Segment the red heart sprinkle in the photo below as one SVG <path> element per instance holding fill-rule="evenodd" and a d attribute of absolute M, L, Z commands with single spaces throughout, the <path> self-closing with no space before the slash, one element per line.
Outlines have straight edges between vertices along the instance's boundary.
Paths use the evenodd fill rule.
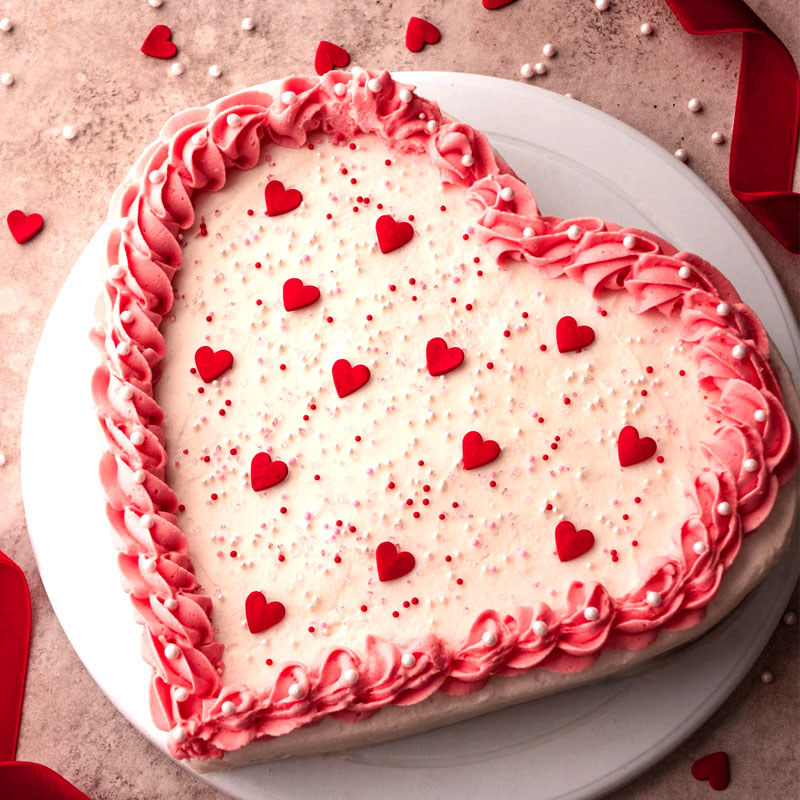
<path fill-rule="evenodd" d="M 483 0 L 483 8 L 490 10 L 495 10 L 510 4 L 516 0 Z"/>
<path fill-rule="evenodd" d="M 570 561 L 586 553 L 593 547 L 595 539 L 592 533 L 586 529 L 577 530 L 571 522 L 564 520 L 556 525 L 555 534 L 556 547 L 560 562 Z"/>
<path fill-rule="evenodd" d="M 13 210 L 7 214 L 7 223 L 10 231 L 15 240 L 20 244 L 27 242 L 40 231 L 43 225 L 43 217 L 36 212 L 26 216 L 21 210 Z"/>
<path fill-rule="evenodd" d="M 556 331 L 557 346 L 560 353 L 575 351 L 579 351 L 589 345 L 594 341 L 595 335 L 594 330 L 588 325 L 578 326 L 576 320 L 570 316 L 564 316 L 557 322 Z"/>
<path fill-rule="evenodd" d="M 728 786 L 730 779 L 730 768 L 729 759 L 726 753 L 721 751 L 709 754 L 695 761 L 691 768 L 691 773 L 694 778 L 698 780 L 708 780 L 712 789 L 717 790 L 723 790 Z"/>
<path fill-rule="evenodd" d="M 434 44 L 440 41 L 441 35 L 439 30 L 436 26 L 424 19 L 417 17 L 410 17 L 407 27 L 405 43 L 407 48 L 413 52 L 418 52 L 422 50 L 426 44 Z"/>
<path fill-rule="evenodd" d="M 251 486 L 256 491 L 260 491 L 276 485 L 282 482 L 288 476 L 288 469 L 286 464 L 281 461 L 272 461 L 271 456 L 267 453 L 263 452 L 259 452 L 252 458 L 250 472 Z"/>
<path fill-rule="evenodd" d="M 386 541 L 379 544 L 376 550 L 376 560 L 379 580 L 383 582 L 394 580 L 402 577 L 409 573 L 415 566 L 415 557 L 408 551 L 398 551 L 396 546 L 390 542 Z"/>
<path fill-rule="evenodd" d="M 286 190 L 282 182 L 278 180 L 270 180 L 265 189 L 265 194 L 266 208 L 268 216 L 277 216 L 290 212 L 299 206 L 303 199 L 300 191 L 296 189 L 292 189 Z"/>
<path fill-rule="evenodd" d="M 334 364 L 332 368 L 332 376 L 337 393 L 340 398 L 343 398 L 359 389 L 366 384 L 370 377 L 370 371 L 365 365 L 358 365 L 352 366 L 348 360 L 344 359 L 339 359 Z"/>
<path fill-rule="evenodd" d="M 335 67 L 344 68 L 350 63 L 350 57 L 348 52 L 341 47 L 327 41 L 323 40 L 318 43 L 314 61 L 315 69 L 318 75 L 322 75 Z"/>
<path fill-rule="evenodd" d="M 293 311 L 301 309 L 313 304 L 320 298 L 320 292 L 318 288 L 312 285 L 304 285 L 301 279 L 295 278 L 291 278 L 286 281 L 283 286 L 283 301 L 286 311 Z"/>
<path fill-rule="evenodd" d="M 401 247 L 406 244 L 412 239 L 414 231 L 410 223 L 404 221 L 397 223 L 391 215 L 386 214 L 379 217 L 376 223 L 376 232 L 380 249 L 383 254 L 389 253 Z"/>
<path fill-rule="evenodd" d="M 283 604 L 277 601 L 268 602 L 261 591 L 253 591 L 247 597 L 245 603 L 245 610 L 248 627 L 251 633 L 260 633 L 272 627 L 284 619 L 285 613 L 285 608 Z"/>
<path fill-rule="evenodd" d="M 637 464 L 647 460 L 655 454 L 657 449 L 657 443 L 650 437 L 640 437 L 636 428 L 630 425 L 624 427 L 620 432 L 618 438 L 618 454 L 620 465 L 625 467 Z"/>
<path fill-rule="evenodd" d="M 447 373 L 458 367 L 463 361 L 464 356 L 462 348 L 456 347 L 449 348 L 443 338 L 437 337 L 432 339 L 427 343 L 426 350 L 426 358 L 428 371 L 433 376 L 439 376 Z"/>
<path fill-rule="evenodd" d="M 141 46 L 141 52 L 148 56 L 163 59 L 169 59 L 176 55 L 177 51 L 177 47 L 170 39 L 172 34 L 169 27 L 162 24 L 158 24 L 151 29 Z"/>
<path fill-rule="evenodd" d="M 208 383 L 217 378 L 231 367 L 233 363 L 233 356 L 229 351 L 225 350 L 214 351 L 210 346 L 202 346 L 195 352 L 195 364 L 198 372 L 203 381 Z"/>
<path fill-rule="evenodd" d="M 494 461 L 500 454 L 500 448 L 496 441 L 490 440 L 484 440 L 479 432 L 471 431 L 464 436 L 462 442 L 462 455 L 464 468 L 468 470 L 474 469 Z"/>

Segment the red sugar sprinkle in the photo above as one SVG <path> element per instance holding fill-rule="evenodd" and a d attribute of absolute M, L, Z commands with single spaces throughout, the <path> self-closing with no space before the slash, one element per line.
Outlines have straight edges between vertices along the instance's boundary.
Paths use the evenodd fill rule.
<path fill-rule="evenodd" d="M 283 554 L 279 554 L 278 557 L 278 561 L 281 562 L 285 561 L 285 557 Z"/>
<path fill-rule="evenodd" d="M 219 412 L 218 412 L 220 416 L 225 416 L 225 409 L 219 409 Z"/>
<path fill-rule="evenodd" d="M 325 218 L 329 220 L 332 219 L 332 215 L 331 213 L 327 213 Z"/>
<path fill-rule="evenodd" d="M 643 396 L 647 396 L 648 394 L 647 390 L 643 390 L 645 389 L 641 390 L 641 395 Z"/>
<path fill-rule="evenodd" d="M 336 527 L 342 527 L 343 523 L 342 520 L 337 520 L 335 524 L 336 524 Z"/>
<path fill-rule="evenodd" d="M 207 315 L 205 319 L 206 319 L 206 321 L 210 322 L 212 321 L 212 317 L 211 315 Z"/>
<path fill-rule="evenodd" d="M 554 508 L 553 507 L 551 503 L 547 503 L 545 507 L 546 510 L 550 511 Z"/>
<path fill-rule="evenodd" d="M 637 496 L 637 497 L 634 498 L 634 502 L 638 504 L 641 503 L 641 498 Z"/>
<path fill-rule="evenodd" d="M 280 513 L 285 514 L 287 513 L 287 508 L 282 506 L 280 509 Z"/>
<path fill-rule="evenodd" d="M 372 321 L 373 317 L 371 314 L 367 314 L 366 318 L 368 321 Z"/>
<path fill-rule="evenodd" d="M 447 562 L 451 562 L 452 561 L 452 557 L 450 555 L 446 555 L 445 557 L 445 561 Z"/>
<path fill-rule="evenodd" d="M 413 302 L 416 302 L 417 300 L 417 296 L 413 294 L 411 298 Z"/>
<path fill-rule="evenodd" d="M 493 362 L 487 362 L 486 367 L 491 370 L 494 366 Z"/>
<path fill-rule="evenodd" d="M 377 209 L 379 209 L 379 210 L 383 208 L 383 204 L 382 203 L 378 203 L 377 205 Z"/>
<path fill-rule="evenodd" d="M 334 558 L 334 562 L 338 564 L 339 563 L 341 563 L 341 558 L 337 553 Z"/>
<path fill-rule="evenodd" d="M 546 460 L 545 461 L 549 460 L 549 455 L 547 454 L 543 454 L 542 456 L 542 460 Z"/>
<path fill-rule="evenodd" d="M 399 613 L 398 611 L 394 611 L 393 610 L 392 615 L 394 618 L 398 618 L 399 617 Z"/>
<path fill-rule="evenodd" d="M 649 374 L 653 373 L 653 367 L 648 365 L 647 367 L 646 365 L 646 372 Z"/>
<path fill-rule="evenodd" d="M 453 508 L 457 508 L 459 504 L 457 504 L 459 503 L 454 501 L 453 503 L 452 501 L 452 506 Z"/>
<path fill-rule="evenodd" d="M 482 270 L 478 270 L 476 274 L 477 274 L 478 277 L 482 277 L 483 276 L 483 272 Z"/>
<path fill-rule="evenodd" d="M 418 462 L 418 466 L 423 466 L 424 464 L 424 460 L 419 460 Z"/>
<path fill-rule="evenodd" d="M 430 491 L 430 487 L 428 484 L 424 484 L 426 485 L 423 485 L 423 491 L 427 492 Z"/>
<path fill-rule="evenodd" d="M 489 486 L 493 488 L 497 485 L 495 480 L 492 480 L 489 482 Z"/>
<path fill-rule="evenodd" d="M 612 555 L 611 560 L 616 563 L 619 559 L 617 555 Z"/>
<path fill-rule="evenodd" d="M 231 400 L 227 399 L 225 401 L 225 405 L 228 406 L 232 405 L 231 404 Z"/>
<path fill-rule="evenodd" d="M 553 450 L 557 450 L 558 448 L 558 447 L 557 443 L 554 442 L 550 444 L 551 449 Z"/>
<path fill-rule="evenodd" d="M 363 202 L 363 196 L 359 195 L 358 197 L 357 195 L 356 201 L 359 203 Z"/>
<path fill-rule="evenodd" d="M 607 316 L 607 311 L 605 310 L 601 310 L 600 313 L 603 317 Z"/>
<path fill-rule="evenodd" d="M 471 311 L 473 307 L 474 306 L 470 303 L 468 303 L 465 305 L 465 309 L 469 311 Z"/>
<path fill-rule="evenodd" d="M 314 144 L 312 143 L 308 143 L 307 145 L 307 149 L 309 150 L 313 150 L 314 148 Z"/>
<path fill-rule="evenodd" d="M 231 550 L 229 554 L 231 558 L 236 558 L 238 554 L 236 550 Z"/>
<path fill-rule="evenodd" d="M 392 162 L 390 159 L 386 159 L 385 161 L 385 165 L 388 166 L 389 166 L 393 163 Z"/>
<path fill-rule="evenodd" d="M 261 269 L 262 265 L 262 263 L 257 261 L 254 266 L 255 266 L 256 269 Z"/>
<path fill-rule="evenodd" d="M 544 418 L 542 417 L 538 417 L 537 420 L 538 423 L 544 423 Z"/>
<path fill-rule="evenodd" d="M 356 144 L 354 143 L 350 143 L 349 145 L 349 149 L 351 150 L 355 150 L 356 148 Z"/>
<path fill-rule="evenodd" d="M 361 440 L 361 436 L 359 435 L 357 435 L 354 437 L 356 442 L 360 442 Z"/>
<path fill-rule="evenodd" d="M 419 603 L 419 599 L 417 597 L 413 597 L 411 601 L 411 602 L 413 605 L 417 605 Z"/>
<path fill-rule="evenodd" d="M 202 387 L 198 387 L 197 391 L 199 392 L 197 393 L 203 394 L 204 392 L 204 387 L 200 386 Z"/>
<path fill-rule="evenodd" d="M 236 455 L 238 451 L 237 448 L 231 448 L 230 450 L 230 454 L 232 455 Z"/>
<path fill-rule="evenodd" d="M 390 284 L 389 286 L 389 290 L 393 292 L 396 291 L 396 287 L 394 284 Z"/>
<path fill-rule="evenodd" d="M 358 206 L 353 206 L 352 211 L 356 213 L 358 213 L 359 209 Z"/>
<path fill-rule="evenodd" d="M 539 349 L 543 352 L 547 350 L 547 345 L 545 344 L 541 344 Z"/>
<path fill-rule="evenodd" d="M 631 543 L 633 547 L 637 547 L 638 545 L 639 544 L 637 540 L 633 540 Z"/>
<path fill-rule="evenodd" d="M 345 175 L 348 174 L 348 171 L 346 167 L 342 167 L 340 170 L 341 174 Z"/>
<path fill-rule="evenodd" d="M 408 215 L 408 220 L 410 221 L 414 221 L 415 217 L 413 214 L 409 214 L 411 215 Z"/>
<path fill-rule="evenodd" d="M 409 284 L 411 285 L 415 285 L 416 281 L 413 277 L 409 279 Z"/>
<path fill-rule="evenodd" d="M 310 633 L 314 633 L 315 631 L 315 630 L 314 626 L 309 626 L 308 628 L 308 632 Z"/>
<path fill-rule="evenodd" d="M 316 404 L 311 403 L 309 407 L 312 410 L 316 410 Z"/>
<path fill-rule="evenodd" d="M 185 511 L 185 505 L 183 504 L 179 504 L 178 509 L 181 512 Z"/>
<path fill-rule="evenodd" d="M 455 303 L 457 301 L 455 297 L 451 297 L 450 300 L 451 303 Z"/>
<path fill-rule="evenodd" d="M 443 212 L 446 211 L 446 207 L 445 205 L 441 205 L 439 210 Z"/>
<path fill-rule="evenodd" d="M 325 318 L 328 323 L 332 323 L 333 322 L 333 318 L 332 316 L 329 316 Z"/>
<path fill-rule="evenodd" d="M 210 462 L 210 456 L 207 455 L 203 457 L 203 461 L 207 463 Z"/>
<path fill-rule="evenodd" d="M 523 311 L 521 315 L 523 319 L 527 319 L 529 315 L 528 316 L 528 312 Z"/>
<path fill-rule="evenodd" d="M 190 374 L 196 374 L 196 370 L 193 366 L 191 369 L 190 367 Z"/>
<path fill-rule="evenodd" d="M 557 434 L 554 438 L 556 442 L 560 441 L 560 436 L 558 435 Z"/>
<path fill-rule="evenodd" d="M 571 402 L 570 398 L 568 397 L 563 398 L 564 405 L 569 405 Z"/>
<path fill-rule="evenodd" d="M 314 476 L 314 480 L 318 481 L 320 480 L 320 476 L 319 474 L 315 474 Z"/>
<path fill-rule="evenodd" d="M 211 500 L 217 500 L 218 498 L 218 494 L 216 493 L 212 493 L 210 497 L 211 497 Z"/>
<path fill-rule="evenodd" d="M 469 240 L 469 234 L 465 233 L 464 233 L 462 237 L 464 241 Z"/>
<path fill-rule="evenodd" d="M 360 609 L 362 612 L 366 612 L 368 608 L 367 606 L 362 604 L 360 607 Z"/>
<path fill-rule="evenodd" d="M 626 513 L 622 515 L 623 520 L 627 520 L 626 521 L 629 519 L 629 515 Z"/>
<path fill-rule="evenodd" d="M 679 375 L 682 377 L 686 375 L 685 370 L 681 369 L 679 372 Z"/>
<path fill-rule="evenodd" d="M 458 578 L 456 581 L 456 582 L 458 585 L 462 585 L 463 584 L 463 580 L 462 578 Z"/>
<path fill-rule="evenodd" d="M 503 335 L 505 336 L 503 337 L 510 337 L 511 334 L 509 330 L 505 330 Z"/>
<path fill-rule="evenodd" d="M 408 601 L 403 601 L 403 604 L 402 604 L 404 608 L 409 608 L 410 606 L 410 602 Z"/>
<path fill-rule="evenodd" d="M 658 457 L 657 455 L 656 461 L 659 463 L 664 463 L 664 457 L 659 455 Z"/>
<path fill-rule="evenodd" d="M 308 421 L 309 420 L 309 416 L 308 414 L 304 414 L 302 418 L 303 418 L 304 421 Z"/>
<path fill-rule="evenodd" d="M 388 489 L 394 489 L 395 487 L 395 483 L 392 481 L 390 481 L 387 486 Z"/>
<path fill-rule="evenodd" d="M 413 500 L 412 498 L 408 498 L 406 501 L 406 504 L 410 506 L 411 505 L 413 505 Z"/>
<path fill-rule="evenodd" d="M 247 215 L 249 216 L 253 216 L 254 212 L 253 209 L 247 209 Z"/>
<path fill-rule="evenodd" d="M 446 519 L 445 518 L 445 514 L 444 513 L 440 513 L 439 515 L 439 519 L 442 520 Z"/>
<path fill-rule="evenodd" d="M 271 658 L 267 658 L 265 661 L 265 662 L 267 666 L 271 666 L 273 664 L 273 660 Z M 309 148 L 313 147 L 311 146 L 313 145 L 309 145 Z"/>
<path fill-rule="evenodd" d="M 420 518 L 420 512 L 416 511 L 414 512 L 413 513 L 413 517 L 417 519 Z"/>
<path fill-rule="evenodd" d="M 350 525 L 347 529 L 351 532 L 355 532 L 356 531 L 356 527 L 354 525 Z"/>
<path fill-rule="evenodd" d="M 357 183 L 357 179 L 354 177 L 350 179 L 350 181 L 351 185 L 355 185 Z"/>
<path fill-rule="evenodd" d="M 261 299 L 257 299 L 255 304 L 259 306 L 262 305 L 262 301 Z"/>
<path fill-rule="evenodd" d="M 422 502 L 425 506 L 429 505 L 430 501 L 428 498 L 424 498 Z"/>

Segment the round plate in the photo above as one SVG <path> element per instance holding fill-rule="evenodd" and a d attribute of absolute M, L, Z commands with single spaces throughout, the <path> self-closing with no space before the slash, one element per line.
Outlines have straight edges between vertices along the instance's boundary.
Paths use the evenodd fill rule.
<path fill-rule="evenodd" d="M 565 692 L 424 734 L 344 754 L 290 760 L 203 776 L 212 785 L 240 800 L 317 798 L 321 796 L 395 799 L 478 797 L 530 798 L 533 785 L 538 798 L 588 798 L 607 793 L 663 758 L 716 710 L 755 662 L 777 622 L 797 577 L 798 543 L 795 535 L 791 551 L 735 613 L 696 643 L 662 658 L 642 674 Z M 498 150 L 533 189 L 543 213 L 569 216 L 592 215 L 655 232 L 680 248 L 698 252 L 721 269 L 761 317 L 795 376 L 800 375 L 799 335 L 788 304 L 766 260 L 733 214 L 688 168 L 643 135 L 599 111 L 548 91 L 500 79 L 456 73 L 397 73 L 452 114 L 487 133 Z M 88 383 L 99 358 L 86 339 L 101 284 L 100 267 L 105 235 L 102 228 L 89 244 L 66 281 L 44 329 L 29 380 L 22 431 L 23 494 L 30 535 L 44 586 L 67 636 L 96 682 L 127 719 L 162 750 L 165 736 L 150 721 L 147 692 L 150 670 L 139 654 L 139 631 L 120 580 L 96 468 L 101 446 Z M 52 453 L 69 453 L 69 469 Z"/>

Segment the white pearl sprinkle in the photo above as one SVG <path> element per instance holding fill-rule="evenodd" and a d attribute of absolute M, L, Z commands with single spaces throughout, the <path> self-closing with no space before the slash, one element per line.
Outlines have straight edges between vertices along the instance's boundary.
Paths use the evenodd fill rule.
<path fill-rule="evenodd" d="M 174 687 L 172 691 L 172 695 L 174 699 L 178 702 L 183 702 L 188 698 L 189 694 L 188 690 L 184 687 Z"/>
<path fill-rule="evenodd" d="M 653 25 L 648 21 L 641 24 L 639 30 L 641 35 L 650 36 L 653 32 Z"/>
<path fill-rule="evenodd" d="M 767 417 L 766 411 L 759 409 L 754 412 L 754 416 L 755 420 L 759 422 L 764 422 Z"/>
<path fill-rule="evenodd" d="M 133 321 L 134 317 L 132 311 L 126 309 L 126 310 L 120 313 L 120 319 L 122 322 L 127 324 Z M 115 270 L 115 273 L 113 277 L 122 277 L 124 274 L 124 269 L 118 266 L 115 268 L 111 268 Z M 116 270 L 122 270 L 122 275 L 116 272 Z"/>
<path fill-rule="evenodd" d="M 119 226 L 121 231 L 125 232 L 129 232 L 133 229 L 134 225 L 134 221 L 128 218 L 124 218 L 126 219 L 122 219 Z"/>
<path fill-rule="evenodd" d="M 289 686 L 288 691 L 288 695 L 294 699 L 299 699 L 303 697 L 304 693 L 303 687 L 296 683 L 294 683 Z"/>
<path fill-rule="evenodd" d="M 731 306 L 726 302 L 720 302 L 716 308 L 716 312 L 721 316 L 727 316 L 731 311 Z"/>
<path fill-rule="evenodd" d="M 131 443 L 136 446 L 139 446 L 143 444 L 145 439 L 143 432 L 139 431 L 135 431 L 131 434 L 130 439 Z"/>
<path fill-rule="evenodd" d="M 284 91 L 281 95 L 281 99 L 282 103 L 286 105 L 290 105 L 294 103 L 297 99 L 297 94 L 292 91 Z"/>
<path fill-rule="evenodd" d="M 359 674 L 356 670 L 351 668 L 344 671 L 343 675 L 343 679 L 347 685 L 354 685 L 358 682 L 359 678 Z"/>
<path fill-rule="evenodd" d="M 774 675 L 770 670 L 765 670 L 761 672 L 760 678 L 761 682 L 767 685 L 773 683 L 774 679 Z"/>
<path fill-rule="evenodd" d="M 371 78 L 367 83 L 367 87 L 371 92 L 376 93 L 380 92 L 383 87 L 382 82 L 377 78 Z"/>
<path fill-rule="evenodd" d="M 163 0 L 149 0 L 149 5 L 153 8 L 158 8 L 162 6 L 163 2 Z"/>
<path fill-rule="evenodd" d="M 9 32 L 13 29 L 13 24 L 9 18 L 4 18 L 0 20 L 0 29 L 4 32 Z"/>
<path fill-rule="evenodd" d="M 254 30 L 255 26 L 254 20 L 250 17 L 246 17 L 242 19 L 241 26 L 244 31 L 250 31 Z"/>
<path fill-rule="evenodd" d="M 544 56 L 550 58 L 557 56 L 557 50 L 556 46 L 551 43 L 546 43 L 543 47 L 542 51 Z"/>
<path fill-rule="evenodd" d="M 8 87 L 12 86 L 15 80 L 14 75 L 8 72 L 5 72 L 0 75 L 0 83 Z"/>
<path fill-rule="evenodd" d="M 648 591 L 646 594 L 646 600 L 648 605 L 652 607 L 657 607 L 661 605 L 662 601 L 662 597 L 660 593 L 655 591 Z"/>
<path fill-rule="evenodd" d="M 125 341 L 117 343 L 116 350 L 118 354 L 124 356 L 128 355 L 131 351 L 131 347 L 129 343 Z"/>
<path fill-rule="evenodd" d="M 708 550 L 707 546 L 704 542 L 698 541 L 693 545 L 693 550 L 695 554 L 700 555 L 705 554 Z"/>
<path fill-rule="evenodd" d="M 181 62 L 173 62 L 170 66 L 170 72 L 172 76 L 181 76 L 184 72 L 184 68 Z"/>
<path fill-rule="evenodd" d="M 792 611 L 787 611 L 783 617 L 783 621 L 785 625 L 790 626 L 796 624 L 798 618 L 796 613 Z"/>
<path fill-rule="evenodd" d="M 600 12 L 608 10 L 610 4 L 610 0 L 595 0 L 595 6 Z"/>
<path fill-rule="evenodd" d="M 711 135 L 711 140 L 713 144 L 718 145 L 723 144 L 726 140 L 725 134 L 720 131 L 714 131 Z"/>
<path fill-rule="evenodd" d="M 109 277 L 115 280 L 120 280 L 125 276 L 126 272 L 124 268 L 120 265 L 114 265 L 109 268 Z M 120 317 L 124 323 L 126 320 L 122 318 L 122 313 Z"/>
<path fill-rule="evenodd" d="M 148 178 L 151 183 L 157 185 L 164 182 L 165 178 L 164 174 L 159 170 L 154 170 L 149 173 Z"/>
<path fill-rule="evenodd" d="M 212 77 L 217 78 L 222 75 L 222 70 L 220 66 L 216 64 L 212 64 L 208 70 L 208 74 Z"/>
<path fill-rule="evenodd" d="M 403 667 L 410 668 L 414 667 L 416 664 L 416 660 L 415 656 L 411 653 L 404 653 L 401 657 L 401 663 Z"/>
<path fill-rule="evenodd" d="M 544 621 L 540 620 L 536 620 L 533 624 L 533 631 L 537 636 L 542 637 L 546 636 L 549 630 L 547 625 Z"/>
<path fill-rule="evenodd" d="M 439 123 L 435 120 L 429 120 L 426 125 L 426 128 L 429 133 L 435 133 L 439 127 Z"/>
<path fill-rule="evenodd" d="M 342 83 L 335 83 L 333 89 L 335 94 L 340 97 L 344 95 L 346 91 L 346 86 Z"/>
<path fill-rule="evenodd" d="M 78 133 L 78 129 L 74 126 L 68 124 L 63 127 L 61 133 L 62 137 L 67 140 L 71 140 L 75 139 Z"/>
<path fill-rule="evenodd" d="M 157 564 L 155 559 L 141 556 L 139 561 L 141 570 L 146 573 L 154 573 L 157 569 Z"/>
<path fill-rule="evenodd" d="M 534 229 L 530 227 L 527 227 L 523 229 L 523 237 L 527 238 L 533 236 L 534 234 Z"/>
<path fill-rule="evenodd" d="M 235 713 L 235 704 L 231 701 L 224 701 L 221 707 L 221 713 L 226 716 L 229 716 Z"/>
<path fill-rule="evenodd" d="M 465 154 L 461 159 L 462 165 L 466 167 L 470 167 L 474 165 L 474 157 L 470 154 Z"/>
<path fill-rule="evenodd" d="M 687 107 L 690 111 L 694 113 L 699 112 L 702 108 L 702 102 L 698 98 L 694 97 L 688 101 Z"/>
<path fill-rule="evenodd" d="M 686 162 L 688 159 L 688 151 L 684 148 L 679 148 L 674 151 L 674 157 L 682 162 Z"/>
<path fill-rule="evenodd" d="M 133 396 L 134 392 L 132 387 L 125 385 L 120 390 L 120 395 L 121 399 L 126 400 L 131 400 Z"/>
<path fill-rule="evenodd" d="M 164 654 L 167 659 L 173 660 L 178 658 L 181 654 L 180 648 L 176 645 L 170 642 L 164 649 Z"/>
<path fill-rule="evenodd" d="M 753 472 L 757 471 L 759 466 L 757 460 L 750 458 L 743 461 L 743 468 L 748 472 Z"/>
<path fill-rule="evenodd" d="M 528 79 L 532 78 L 534 74 L 534 68 L 532 64 L 528 63 L 524 63 L 520 68 L 520 74 L 523 78 Z"/>
<path fill-rule="evenodd" d="M 187 737 L 186 731 L 180 726 L 175 726 L 171 731 L 171 736 L 175 742 L 181 743 L 185 741 Z"/>
<path fill-rule="evenodd" d="M 413 99 L 413 95 L 412 91 L 406 88 L 402 88 L 399 93 L 400 100 L 405 103 L 409 102 Z"/>
<path fill-rule="evenodd" d="M 547 74 L 548 70 L 547 66 L 542 62 L 536 62 L 533 68 L 535 73 L 540 76 Z"/>
<path fill-rule="evenodd" d="M 732 508 L 730 504 L 725 501 L 721 501 L 717 506 L 717 511 L 720 515 L 727 516 L 732 513 Z"/>
<path fill-rule="evenodd" d="M 133 474 L 133 479 L 135 483 L 142 484 L 146 481 L 147 473 L 143 470 L 136 470 Z"/>
<path fill-rule="evenodd" d="M 624 247 L 628 249 L 633 249 L 636 245 L 636 240 L 635 236 L 629 234 L 624 237 L 622 242 Z"/>
<path fill-rule="evenodd" d="M 155 524 L 155 520 L 154 516 L 148 513 L 144 513 L 146 514 L 141 515 L 140 520 L 141 525 L 145 528 L 148 529 L 152 528 Z"/>
<path fill-rule="evenodd" d="M 687 266 L 683 266 L 678 269 L 678 274 L 681 279 L 688 279 L 691 275 L 691 269 Z"/>
<path fill-rule="evenodd" d="M 494 647 L 497 643 L 497 634 L 493 631 L 485 631 L 482 635 L 482 641 L 485 647 Z"/>
<path fill-rule="evenodd" d="M 736 344 L 732 349 L 732 354 L 735 359 L 740 360 L 744 359 L 747 354 L 747 347 L 742 344 Z"/>
<path fill-rule="evenodd" d="M 165 608 L 171 611 L 177 610 L 178 605 L 178 601 L 173 598 L 167 598 L 164 603 Z"/>
<path fill-rule="evenodd" d="M 242 123 L 242 119 L 240 115 L 236 113 L 231 113 L 227 115 L 226 120 L 228 126 L 233 127 L 239 127 Z"/>
<path fill-rule="evenodd" d="M 587 606 L 584 612 L 584 616 L 587 621 L 596 621 L 599 617 L 599 610 L 596 608 L 591 606 Z"/>
<path fill-rule="evenodd" d="M 567 235 L 570 240 L 576 241 L 581 238 L 583 234 L 583 230 L 578 224 L 574 224 L 569 227 L 567 231 Z"/>
<path fill-rule="evenodd" d="M 502 200 L 506 201 L 510 201 L 514 199 L 515 193 L 514 195 L 514 190 L 510 187 L 504 187 L 500 192 L 500 196 Z"/>

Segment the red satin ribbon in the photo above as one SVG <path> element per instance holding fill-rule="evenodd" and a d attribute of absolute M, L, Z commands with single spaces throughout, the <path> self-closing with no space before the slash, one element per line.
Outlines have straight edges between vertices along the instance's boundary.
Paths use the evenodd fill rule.
<path fill-rule="evenodd" d="M 791 191 L 800 116 L 800 83 L 796 66 L 789 51 L 767 25 L 741 0 L 665 0 L 683 26 L 691 34 L 743 33 L 740 71 L 730 150 L 729 183 L 732 192 L 784 247 L 795 253 L 800 252 L 800 194 Z"/>
<path fill-rule="evenodd" d="M 11 800 L 90 800 L 87 796 L 49 768 L 40 764 L 14 761 L 21 713 L 29 649 L 31 613 L 29 590 L 24 574 L 18 565 L 0 551 L 0 798 Z"/>

